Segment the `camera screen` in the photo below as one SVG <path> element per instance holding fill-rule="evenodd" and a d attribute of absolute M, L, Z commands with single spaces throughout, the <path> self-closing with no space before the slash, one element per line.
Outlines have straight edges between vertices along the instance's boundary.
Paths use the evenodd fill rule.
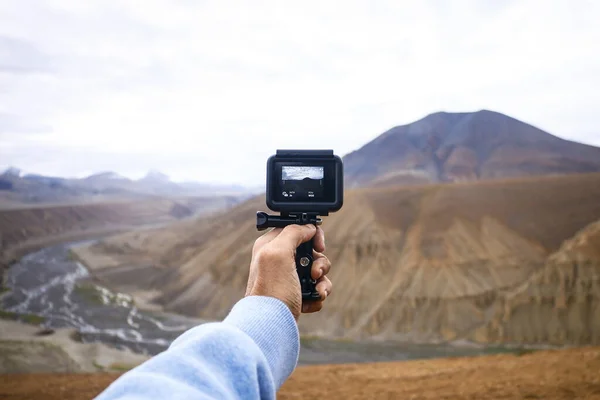
<path fill-rule="evenodd" d="M 282 166 L 282 181 L 291 180 L 303 180 L 307 179 L 314 180 L 320 180 L 324 179 L 324 167 L 320 166 Z"/>
<path fill-rule="evenodd" d="M 324 193 L 324 184 L 325 174 L 323 166 L 288 166 L 282 166 L 281 175 L 281 180 L 280 193 L 283 199 L 292 201 L 313 200 L 317 201 L 322 200 Z"/>
<path fill-rule="evenodd" d="M 267 205 L 271 210 L 286 213 L 319 213 L 319 215 L 326 215 L 330 212 L 339 210 L 343 204 L 343 164 L 341 159 L 333 154 L 332 150 L 278 150 L 276 155 L 271 156 L 267 162 L 267 170 L 266 201 Z"/>

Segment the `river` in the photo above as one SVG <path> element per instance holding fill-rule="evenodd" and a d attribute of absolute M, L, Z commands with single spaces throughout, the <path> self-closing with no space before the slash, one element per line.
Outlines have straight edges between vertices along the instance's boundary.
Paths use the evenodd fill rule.
<path fill-rule="evenodd" d="M 139 310 L 130 295 L 115 292 L 94 283 L 85 267 L 71 257 L 70 248 L 75 244 L 61 244 L 30 253 L 9 268 L 6 275 L 6 285 L 10 291 L 3 294 L 0 303 L 3 310 L 19 314 L 33 314 L 43 317 L 43 328 L 76 328 L 83 342 L 101 342 L 120 349 L 129 349 L 135 352 L 153 355 L 165 350 L 172 341 L 184 331 L 205 321 L 172 313 Z M 486 354 L 492 352 L 504 352 L 508 349 L 455 346 L 447 344 L 441 345 L 418 345 L 402 343 L 344 342 L 318 339 L 303 340 L 299 364 L 339 363 L 377 361 L 387 361 L 439 357 Z"/>

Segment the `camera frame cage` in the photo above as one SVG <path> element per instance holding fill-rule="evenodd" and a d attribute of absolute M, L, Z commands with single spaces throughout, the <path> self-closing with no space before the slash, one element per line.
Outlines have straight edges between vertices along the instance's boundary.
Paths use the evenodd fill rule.
<path fill-rule="evenodd" d="M 283 228 L 291 224 L 305 225 L 310 224 L 321 225 L 322 221 L 318 216 L 326 216 L 331 212 L 338 211 L 343 205 L 343 164 L 341 158 L 333 154 L 333 150 L 277 150 L 276 154 L 270 157 L 267 162 L 266 205 L 273 211 L 279 211 L 282 215 L 272 215 L 259 211 L 256 215 L 256 228 L 260 231 L 270 228 Z M 321 163 L 330 164 L 329 168 L 333 168 L 328 175 L 333 178 L 332 187 L 333 198 L 328 201 L 300 201 L 296 202 L 284 201 L 276 201 L 274 191 L 280 177 L 276 172 L 277 165 L 288 162 L 298 165 L 305 163 L 309 166 L 317 166 Z M 296 268 L 299 279 L 303 302 L 320 301 L 320 295 L 316 289 L 317 281 L 311 277 L 311 270 L 314 259 L 313 244 L 312 240 L 297 247 L 295 257 Z"/>
<path fill-rule="evenodd" d="M 335 155 L 333 150 L 277 150 L 276 154 L 270 157 L 267 162 L 266 204 L 269 209 L 280 212 L 284 215 L 306 213 L 326 216 L 331 212 L 338 211 L 343 205 L 343 164 L 341 158 Z M 304 163 L 312 165 L 319 165 L 321 162 L 324 165 L 330 164 L 328 168 L 333 168 L 332 175 L 334 187 L 330 189 L 333 195 L 333 201 L 301 201 L 293 202 L 276 200 L 276 188 L 278 183 L 278 176 L 276 170 L 278 164 L 288 162 L 300 164 Z"/>

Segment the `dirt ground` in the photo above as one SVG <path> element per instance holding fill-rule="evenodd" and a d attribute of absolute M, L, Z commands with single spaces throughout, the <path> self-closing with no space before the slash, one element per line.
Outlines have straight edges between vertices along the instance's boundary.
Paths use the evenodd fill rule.
<path fill-rule="evenodd" d="M 347 400 L 368 398 L 379 399 L 600 399 L 600 346 L 574 349 L 536 352 L 522 355 L 500 355 L 464 358 L 424 360 L 390 363 L 330 365 L 299 367 L 281 389 L 277 398 L 284 399 L 318 398 L 330 400 L 341 399 Z M 92 398 L 120 375 L 117 374 L 32 374 L 28 375 L 0 375 L 0 399 L 79 399 Z"/>

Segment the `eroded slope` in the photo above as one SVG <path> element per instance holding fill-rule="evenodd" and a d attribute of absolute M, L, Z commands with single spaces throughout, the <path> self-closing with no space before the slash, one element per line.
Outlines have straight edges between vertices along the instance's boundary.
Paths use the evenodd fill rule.
<path fill-rule="evenodd" d="M 555 343 L 599 343 L 600 334 L 591 321 L 596 315 L 598 258 L 590 255 L 588 273 L 578 272 L 579 284 L 570 287 L 572 280 L 551 279 L 546 287 L 541 276 L 568 276 L 553 264 L 558 257 L 569 257 L 560 246 L 588 225 L 600 219 L 600 174 L 589 174 L 546 178 L 414 187 L 348 191 L 344 209 L 326 219 L 327 253 L 334 265 L 330 275 L 334 283 L 334 291 L 322 313 L 301 319 L 301 330 L 306 333 L 332 336 L 393 338 L 423 341 L 437 341 L 464 338 L 486 342 Z M 101 277 L 107 271 L 133 265 L 150 265 L 163 271 L 142 284 L 161 291 L 156 300 L 172 310 L 202 317 L 222 318 L 244 292 L 251 246 L 258 234 L 253 224 L 255 210 L 264 209 L 264 198 L 255 198 L 218 217 L 182 223 L 160 229 L 117 236 L 79 252 L 85 262 L 98 270 Z M 561 284 L 572 292 L 566 303 L 568 318 L 557 317 Z M 122 284 L 124 275 L 111 273 L 107 280 Z M 544 292 L 546 297 L 530 294 L 537 291 Z"/>

